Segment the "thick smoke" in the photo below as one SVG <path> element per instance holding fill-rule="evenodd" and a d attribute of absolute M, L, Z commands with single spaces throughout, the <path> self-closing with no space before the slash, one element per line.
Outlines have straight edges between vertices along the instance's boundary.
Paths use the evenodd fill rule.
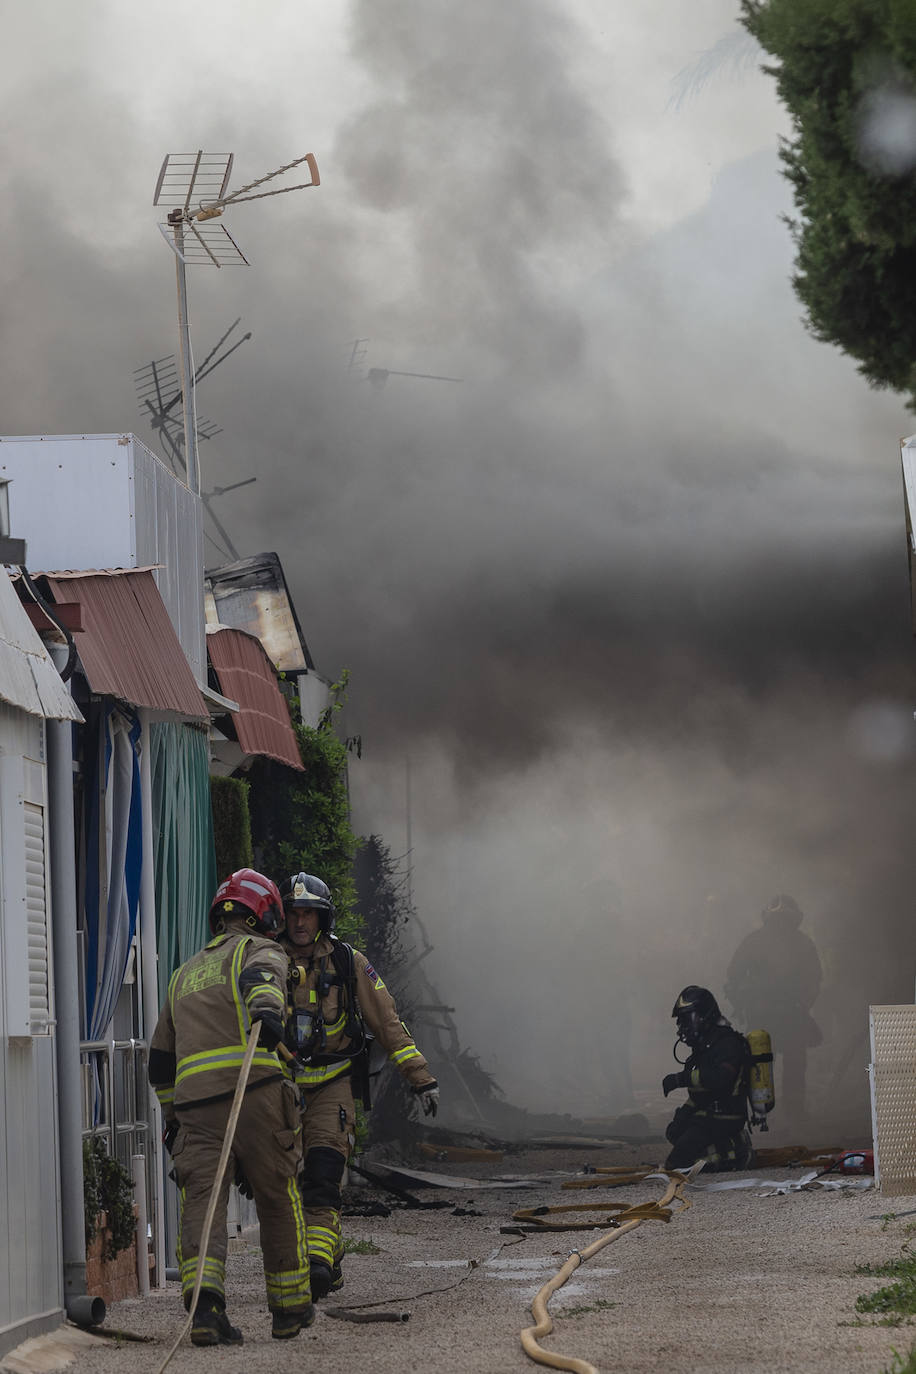
<path fill-rule="evenodd" d="M 190 55 L 172 50 L 168 103 L 124 61 L 126 32 L 82 17 L 41 72 L 24 65 L 12 96 L 41 114 L 3 180 L 4 432 L 135 430 L 150 441 L 132 396 L 131 370 L 174 349 L 174 270 L 148 202 L 162 154 L 194 145 L 237 150 L 236 185 L 313 146 L 322 169 L 322 188 L 234 209 L 230 226 L 254 264 L 250 271 L 194 272 L 189 290 L 198 357 L 238 314 L 255 338 L 201 386 L 198 410 L 225 430 L 202 454 L 205 484 L 259 477 L 219 509 L 241 551 L 279 550 L 316 660 L 327 675 L 353 670 L 347 727 L 365 738 L 351 781 L 358 823 L 402 847 L 410 756 L 414 893 L 437 949 L 427 962 L 468 1046 L 520 1104 L 604 1115 L 628 1104 L 620 1066 L 628 1032 L 638 1103 L 660 1114 L 656 1083 L 668 1065 L 671 1002 L 684 982 L 706 982 L 721 994 L 729 957 L 775 892 L 796 896 L 825 964 L 824 990 L 814 1012 L 826 1038 L 810 1059 L 815 1106 L 846 1096 L 863 1106 L 861 1033 L 868 1003 L 911 998 L 912 659 L 897 440 L 908 422 L 894 399 L 869 393 L 851 365 L 805 336 L 789 284 L 791 259 L 773 123 L 748 136 L 746 156 L 720 170 L 700 211 L 671 208 L 666 229 L 648 234 L 630 212 L 640 166 L 624 158 L 634 127 L 611 128 L 582 71 L 587 35 L 560 4 L 366 0 L 347 12 L 346 113 L 317 116 L 335 97 L 315 32 L 288 6 L 273 37 L 247 8 L 217 39 L 228 79 L 205 91 L 194 83 L 208 40 L 192 31 Z M 391 375 L 382 389 L 366 381 L 366 367 L 462 377 L 458 384 Z M 169 6 L 143 21 L 146 51 L 169 37 Z M 683 135 L 691 111 L 661 113 L 655 142 Z M 348 374 L 353 339 L 369 339 L 367 356 Z M 742 88 L 735 90 L 735 124 L 750 118 Z M 693 56 L 686 32 L 669 77 Z M 111 78 L 92 80 L 100 53 Z M 609 65 L 607 84 L 633 80 Z"/>

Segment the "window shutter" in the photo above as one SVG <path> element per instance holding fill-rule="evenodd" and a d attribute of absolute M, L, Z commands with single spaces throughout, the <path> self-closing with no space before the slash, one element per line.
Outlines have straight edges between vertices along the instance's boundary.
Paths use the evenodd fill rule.
<path fill-rule="evenodd" d="M 29 1012 L 32 1034 L 40 1034 L 49 1032 L 51 1017 L 49 961 L 49 941 L 46 884 L 45 827 L 44 808 L 29 802 L 24 802 L 26 865 L 26 899 L 28 950 Z"/>

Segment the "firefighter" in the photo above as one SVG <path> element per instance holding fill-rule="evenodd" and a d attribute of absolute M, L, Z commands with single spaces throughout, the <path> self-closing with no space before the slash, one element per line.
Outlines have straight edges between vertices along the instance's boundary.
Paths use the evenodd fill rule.
<path fill-rule="evenodd" d="M 304 1168 L 300 1180 L 306 1215 L 312 1297 L 316 1299 L 342 1287 L 340 1215 L 342 1175 L 354 1141 L 354 1076 L 368 1086 L 367 1027 L 418 1096 L 425 1115 L 435 1115 L 438 1107 L 438 1084 L 399 1017 L 393 997 L 364 954 L 333 936 L 335 909 L 326 883 L 302 871 L 281 884 L 286 922 L 283 940 L 294 966 L 292 985 L 294 1048 L 301 1062 L 295 1066 L 296 1081 L 302 1091 Z"/>
<path fill-rule="evenodd" d="M 804 917 L 799 905 L 790 894 L 779 894 L 771 899 L 760 915 L 761 925 L 742 940 L 727 969 L 725 992 L 737 1018 L 745 1027 L 765 1024 L 772 1034 L 774 1049 L 782 1058 L 781 1110 L 796 1126 L 804 1123 L 806 1116 L 806 1063 L 808 1050 L 822 1043 L 822 1033 L 811 1012 L 820 991 L 822 976 L 821 962 L 814 941 L 800 928 Z"/>
<path fill-rule="evenodd" d="M 165 1114 L 164 1142 L 171 1153 L 181 1200 L 179 1260 L 184 1303 L 189 1309 L 198 1265 L 199 1243 L 251 1024 L 260 1021 L 260 1034 L 231 1149 L 236 1168 L 242 1169 L 250 1184 L 259 1216 L 268 1306 L 272 1314 L 272 1337 L 291 1338 L 315 1319 L 310 1294 L 305 1220 L 297 1180 L 302 1156 L 298 1093 L 283 1071 L 276 1050 L 285 1035 L 289 960 L 277 941 L 283 925 L 282 899 L 274 882 L 249 868 L 233 873 L 217 890 L 208 916 L 212 941 L 174 972 L 150 1047 L 148 1073 Z M 203 1268 L 202 1285 L 190 1336 L 194 1345 L 241 1344 L 242 1334 L 226 1316 L 224 1288 L 230 1166 L 223 1177 Z"/>
<path fill-rule="evenodd" d="M 750 1055 L 746 1040 L 721 1014 L 715 998 L 709 990 L 692 984 L 681 992 L 671 1013 L 677 1023 L 678 1041 L 686 1044 L 691 1051 L 680 1072 L 666 1075 L 661 1086 L 665 1096 L 679 1087 L 688 1089 L 688 1102 L 678 1108 L 665 1133 L 673 1148 L 665 1161 L 665 1168 L 684 1169 L 703 1157 L 710 1171 L 741 1170 L 752 1166 L 753 1150 L 747 1125 Z"/>

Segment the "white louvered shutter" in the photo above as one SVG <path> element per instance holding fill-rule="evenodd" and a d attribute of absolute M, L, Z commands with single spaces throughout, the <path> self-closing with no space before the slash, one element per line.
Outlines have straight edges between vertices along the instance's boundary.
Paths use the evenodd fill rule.
<path fill-rule="evenodd" d="M 26 865 L 26 900 L 28 944 L 29 1013 L 32 1034 L 43 1034 L 49 1031 L 51 1015 L 50 994 L 48 918 L 46 884 L 45 827 L 44 808 L 29 802 L 24 802 Z"/>

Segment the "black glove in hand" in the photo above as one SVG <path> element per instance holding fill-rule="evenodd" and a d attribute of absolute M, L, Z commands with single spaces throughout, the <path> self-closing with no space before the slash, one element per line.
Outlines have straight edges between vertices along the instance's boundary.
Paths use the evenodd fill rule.
<path fill-rule="evenodd" d="M 261 1027 L 259 1044 L 269 1051 L 273 1051 L 284 1039 L 284 1027 L 281 1017 L 274 1011 L 265 1011 L 252 1014 L 252 1021 L 260 1021 Z"/>
<path fill-rule="evenodd" d="M 234 1184 L 241 1195 L 249 1199 L 253 1199 L 253 1190 L 244 1172 L 240 1163 L 236 1161 L 234 1180 Z"/>
<path fill-rule="evenodd" d="M 166 1122 L 162 1134 L 163 1147 L 171 1157 L 173 1145 L 179 1129 L 179 1123 L 174 1117 Z"/>
<path fill-rule="evenodd" d="M 681 1071 L 680 1073 L 671 1073 L 665 1076 L 662 1083 L 663 1092 L 665 1097 L 673 1090 L 686 1086 L 684 1079 L 684 1075 Z"/>

